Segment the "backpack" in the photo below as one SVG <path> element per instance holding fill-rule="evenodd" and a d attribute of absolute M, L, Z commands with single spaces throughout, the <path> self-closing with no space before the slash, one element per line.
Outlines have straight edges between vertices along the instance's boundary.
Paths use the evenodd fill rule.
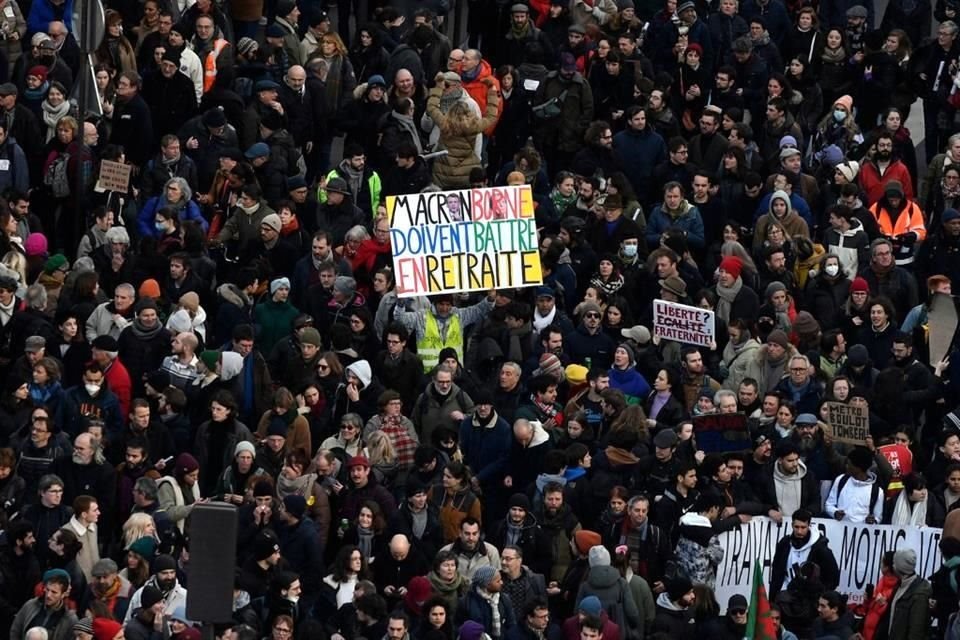
<path fill-rule="evenodd" d="M 618 581 L 619 590 L 616 602 L 610 603 L 606 605 L 605 610 L 609 620 L 613 622 L 619 627 L 622 640 L 636 640 L 639 636 L 636 628 L 630 624 L 625 615 L 624 602 L 624 597 L 633 597 L 632 594 L 625 596 L 628 587 L 624 578 L 620 578 Z"/>
<path fill-rule="evenodd" d="M 880 494 L 880 488 L 878 484 L 879 480 L 877 480 L 872 484 L 869 508 L 869 514 L 872 515 L 876 504 Z M 837 481 L 837 498 L 839 502 L 839 497 L 842 491 L 850 477 L 850 476 L 844 473 Z"/>
<path fill-rule="evenodd" d="M 63 198 L 69 196 L 71 192 L 69 176 L 68 177 L 67 167 L 70 156 L 68 153 L 60 153 L 48 167 L 44 175 L 43 181 L 45 185 L 49 187 L 52 193 L 55 198 Z"/>
<path fill-rule="evenodd" d="M 542 104 L 534 106 L 532 110 L 534 117 L 542 119 L 551 119 L 561 116 L 563 104 L 569 91 L 565 88 L 560 94 L 548 100 Z"/>

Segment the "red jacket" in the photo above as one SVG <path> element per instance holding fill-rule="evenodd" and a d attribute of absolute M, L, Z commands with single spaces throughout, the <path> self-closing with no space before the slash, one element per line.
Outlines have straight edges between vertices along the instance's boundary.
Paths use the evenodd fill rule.
<path fill-rule="evenodd" d="M 562 626 L 563 640 L 580 640 L 579 616 L 575 614 L 565 620 Z M 620 629 L 617 624 L 609 620 L 606 611 L 601 611 L 600 617 L 603 624 L 602 634 L 603 640 L 620 640 Z"/>
<path fill-rule="evenodd" d="M 132 395 L 132 382 L 129 373 L 119 358 L 116 357 L 104 373 L 105 380 L 107 381 L 109 389 L 117 396 L 120 406 L 121 419 L 125 424 L 130 414 Z"/>
<path fill-rule="evenodd" d="M 883 197 L 886 186 L 891 180 L 897 180 L 902 184 L 905 198 L 909 200 L 914 200 L 914 191 L 911 177 L 905 164 L 899 160 L 893 160 L 881 177 L 881 175 L 875 162 L 871 161 L 864 163 L 860 173 L 860 184 L 867 197 L 868 206 L 873 204 Z"/>
<path fill-rule="evenodd" d="M 485 60 L 481 60 L 479 67 L 477 76 L 472 80 L 463 79 L 462 87 L 477 104 L 479 108 L 481 116 L 486 113 L 488 89 L 487 85 L 481 80 L 486 77 L 490 77 L 493 81 L 499 95 L 500 87 L 499 82 L 495 76 L 489 63 Z M 496 122 L 483 132 L 488 136 L 492 135 L 496 126 Z M 503 101 L 501 100 L 498 107 L 497 123 L 503 112 Z"/>

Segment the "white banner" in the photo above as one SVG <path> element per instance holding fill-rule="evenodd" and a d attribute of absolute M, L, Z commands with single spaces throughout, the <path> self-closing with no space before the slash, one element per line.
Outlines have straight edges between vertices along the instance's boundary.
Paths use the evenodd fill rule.
<path fill-rule="evenodd" d="M 711 345 L 715 339 L 715 312 L 708 310 L 669 301 L 654 299 L 653 319 L 654 336 L 666 340 L 671 340 L 682 343 L 707 347 Z"/>
<path fill-rule="evenodd" d="M 904 526 L 853 524 L 827 519 L 815 518 L 813 523 L 828 540 L 840 570 L 840 582 L 836 591 L 847 595 L 851 603 L 862 602 L 866 585 L 876 585 L 880 575 L 881 558 L 885 552 L 909 548 L 917 552 L 917 574 L 927 579 L 941 567 L 941 557 L 938 545 L 942 532 L 939 528 Z M 772 565 L 778 541 L 792 532 L 791 520 L 785 517 L 779 525 L 767 517 L 754 517 L 751 521 L 718 536 L 726 555 L 717 570 L 716 599 L 724 609 L 730 596 L 740 593 L 750 600 L 755 560 L 762 563 L 764 583 L 769 587 Z"/>

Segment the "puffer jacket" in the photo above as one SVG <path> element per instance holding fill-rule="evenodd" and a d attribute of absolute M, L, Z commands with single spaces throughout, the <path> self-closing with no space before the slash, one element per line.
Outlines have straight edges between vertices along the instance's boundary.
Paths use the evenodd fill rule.
<path fill-rule="evenodd" d="M 439 106 L 442 87 L 435 87 L 429 94 L 426 110 L 431 119 L 439 126 L 441 131 L 439 145 L 449 153 L 436 160 L 433 169 L 433 175 L 437 184 L 443 188 L 462 188 L 469 187 L 469 175 L 473 168 L 481 167 L 481 162 L 474 149 L 475 136 L 495 124 L 498 116 L 500 99 L 495 86 L 491 81 L 487 88 L 487 105 L 482 119 L 477 120 L 472 114 L 454 123 L 446 114 L 442 113 Z"/>

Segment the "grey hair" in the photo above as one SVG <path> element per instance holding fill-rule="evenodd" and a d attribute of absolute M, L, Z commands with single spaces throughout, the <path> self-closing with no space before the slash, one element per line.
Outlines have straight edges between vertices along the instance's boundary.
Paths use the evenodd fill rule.
<path fill-rule="evenodd" d="M 115 289 L 115 294 L 119 292 L 126 292 L 132 296 L 136 296 L 136 290 L 131 283 L 120 283 Z"/>
<path fill-rule="evenodd" d="M 955 143 L 960 142 L 960 132 L 959 132 L 952 135 L 948 138 L 947 147 L 953 146 Z M 945 22 L 941 24 L 946 24 Z"/>
<path fill-rule="evenodd" d="M 356 225 L 348 230 L 345 235 L 345 241 L 364 241 L 370 238 L 370 236 L 366 229 L 363 225 Z"/>
<path fill-rule="evenodd" d="M 121 244 L 130 245 L 130 238 L 126 229 L 121 226 L 113 226 L 105 234 L 107 244 Z"/>
<path fill-rule="evenodd" d="M 940 23 L 940 27 L 946 27 L 955 35 L 960 31 L 960 27 L 952 20 L 948 20 Z"/>
<path fill-rule="evenodd" d="M 193 195 L 193 191 L 185 179 L 176 175 L 175 177 L 171 178 L 165 183 L 164 188 L 165 188 L 171 184 L 177 184 L 180 188 L 183 196 L 181 201 L 185 203 L 189 202 Z"/>
<path fill-rule="evenodd" d="M 340 423 L 341 425 L 345 424 L 349 424 L 356 427 L 360 431 L 363 427 L 363 421 L 360 415 L 356 413 L 347 413 L 341 418 Z"/>
<path fill-rule="evenodd" d="M 885 237 L 879 237 L 872 241 L 870 245 L 870 249 L 871 257 L 875 252 L 876 248 L 882 245 L 886 245 L 893 249 L 893 244 L 891 240 Z"/>
<path fill-rule="evenodd" d="M 152 478 L 144 476 L 138 479 L 134 485 L 134 489 L 144 494 L 149 500 L 154 501 L 158 500 L 158 487 L 156 481 Z"/>
<path fill-rule="evenodd" d="M 49 636 L 47 629 L 41 626 L 36 626 L 27 630 L 25 636 L 26 640 L 48 640 Z"/>
<path fill-rule="evenodd" d="M 502 363 L 501 369 L 505 367 L 511 367 L 518 376 L 522 374 L 522 369 L 519 364 L 511 361 Z"/>
<path fill-rule="evenodd" d="M 451 374 L 451 378 L 455 375 L 455 371 L 452 368 L 445 364 L 440 364 L 435 370 L 434 375 L 434 379 L 436 379 L 436 374 L 442 372 Z"/>
<path fill-rule="evenodd" d="M 38 284 L 28 286 L 25 299 L 29 308 L 39 311 L 42 311 L 46 308 L 48 300 L 48 296 L 46 288 L 42 285 Z"/>
<path fill-rule="evenodd" d="M 732 397 L 736 402 L 737 396 L 733 391 L 725 389 L 721 389 L 715 393 L 713 401 L 715 406 L 719 407 L 723 398 Z"/>

